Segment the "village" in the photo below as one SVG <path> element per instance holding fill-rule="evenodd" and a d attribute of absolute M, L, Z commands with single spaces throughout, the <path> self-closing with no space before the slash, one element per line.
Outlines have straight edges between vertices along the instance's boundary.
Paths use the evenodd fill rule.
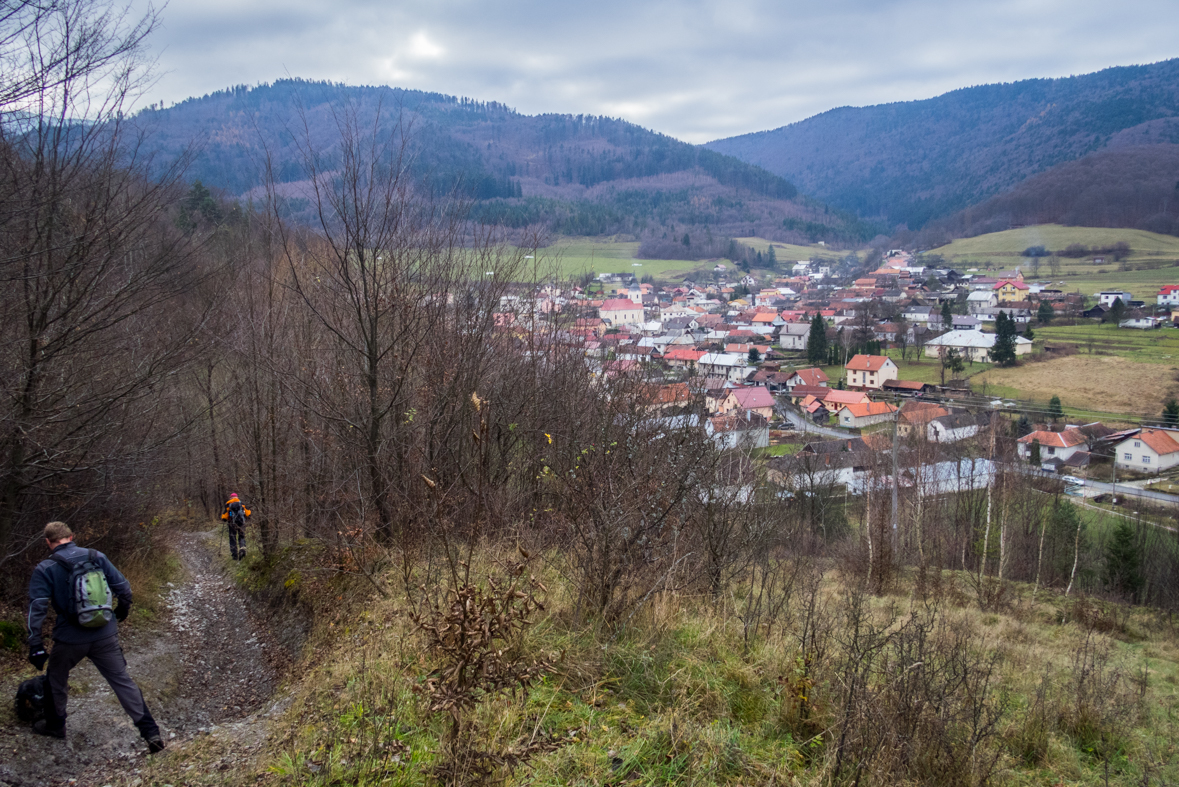
<path fill-rule="evenodd" d="M 1172 308 L 1179 317 L 1179 285 L 1163 287 L 1150 306 L 1123 290 L 1071 294 L 1025 278 L 1021 269 L 980 273 L 924 266 L 911 253 L 893 249 L 871 273 L 857 268 L 855 256 L 836 263 L 786 262 L 784 274 L 758 277 L 718 261 L 709 282 L 685 281 L 672 286 L 640 281 L 631 273 L 604 273 L 565 292 L 553 285 L 504 298 L 495 323 L 503 332 L 536 327 L 540 321 L 559 327 L 561 339 L 583 351 L 591 380 L 627 379 L 653 424 L 699 427 L 721 450 L 736 450 L 763 465 L 769 479 L 785 485 L 821 470 L 827 482 L 858 495 L 871 485 L 910 487 L 919 483 L 941 494 L 974 490 L 992 483 L 995 460 L 1017 464 L 1021 472 L 1062 479 L 1071 495 L 1118 498 L 1117 475 L 1122 495 L 1148 496 L 1155 502 L 1179 502 L 1151 480 L 1179 464 L 1179 415 L 1072 423 L 1059 406 L 1005 400 L 975 391 L 958 373 L 977 364 L 1017 365 L 1033 353 L 1034 328 L 1054 322 L 1109 323 L 1128 331 L 1173 327 Z M 920 379 L 905 379 L 900 365 L 925 364 Z M 1003 359 L 995 348 L 1006 323 L 1009 336 Z M 879 456 L 891 456 L 900 464 L 881 470 Z"/>

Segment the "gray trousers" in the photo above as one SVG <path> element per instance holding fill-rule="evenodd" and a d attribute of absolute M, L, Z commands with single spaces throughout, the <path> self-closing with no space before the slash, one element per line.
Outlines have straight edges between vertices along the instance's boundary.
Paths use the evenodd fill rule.
<path fill-rule="evenodd" d="M 96 642 L 79 644 L 55 642 L 49 656 L 46 672 L 53 703 L 47 703 L 47 727 L 60 729 L 65 724 L 68 694 L 68 679 L 70 671 L 84 658 L 89 658 L 99 672 L 110 686 L 122 706 L 145 739 L 159 734 L 159 728 L 147 707 L 141 690 L 128 674 L 123 652 L 116 635 Z"/>

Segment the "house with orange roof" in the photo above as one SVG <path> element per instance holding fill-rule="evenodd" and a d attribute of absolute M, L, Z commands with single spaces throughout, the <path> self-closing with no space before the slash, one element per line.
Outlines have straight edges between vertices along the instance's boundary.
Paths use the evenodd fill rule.
<path fill-rule="evenodd" d="M 860 428 L 892 419 L 897 410 L 895 406 L 886 402 L 870 402 L 844 405 L 838 412 L 839 425 L 846 428 Z"/>
<path fill-rule="evenodd" d="M 822 405 L 830 412 L 834 413 L 839 411 L 844 406 L 850 404 L 864 404 L 872 402 L 867 394 L 861 391 L 839 390 L 827 389 L 826 395 L 822 398 Z"/>
<path fill-rule="evenodd" d="M 913 432 L 924 433 L 927 424 L 935 419 L 949 414 L 948 410 L 936 403 L 911 400 L 903 404 L 898 415 L 898 433 L 902 436 L 907 436 Z"/>
<path fill-rule="evenodd" d="M 687 347 L 677 346 L 669 348 L 663 355 L 662 359 L 673 367 L 683 368 L 692 365 L 697 364 L 706 353 Z"/>
<path fill-rule="evenodd" d="M 899 371 L 895 363 L 886 356 L 856 354 L 845 366 L 849 388 L 881 389 L 885 381 L 898 379 Z"/>
<path fill-rule="evenodd" d="M 1179 464 L 1179 430 L 1155 428 L 1145 428 L 1117 443 L 1115 448 L 1116 466 L 1146 473 L 1157 473 Z"/>
<path fill-rule="evenodd" d="M 1042 431 L 1034 431 L 1020 438 L 1017 442 L 1017 455 L 1024 460 L 1030 460 L 1033 443 L 1039 443 L 1041 463 L 1050 459 L 1056 459 L 1063 462 L 1079 451 L 1089 451 L 1089 438 L 1078 428 L 1067 428 L 1060 432 Z M 1179 442 L 1175 447 L 1179 450 Z"/>

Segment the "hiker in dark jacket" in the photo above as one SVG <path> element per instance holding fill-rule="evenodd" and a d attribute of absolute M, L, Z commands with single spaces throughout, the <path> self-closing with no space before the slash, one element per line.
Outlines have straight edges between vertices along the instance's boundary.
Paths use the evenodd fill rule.
<path fill-rule="evenodd" d="M 127 673 L 126 663 L 118 638 L 117 623 L 125 620 L 132 604 L 132 591 L 129 583 L 101 552 L 84 549 L 73 543 L 73 533 L 64 522 L 50 522 L 43 533 L 52 556 L 41 562 L 34 571 L 29 586 L 28 638 L 30 663 L 40 671 L 48 661 L 46 675 L 52 700 L 46 703 L 46 718 L 35 723 L 33 730 L 39 734 L 65 739 L 69 672 L 84 658 L 89 658 L 108 684 L 154 754 L 165 748 L 157 725 L 146 705 L 141 691 Z M 97 627 L 81 626 L 73 613 L 75 593 L 70 581 L 72 569 L 61 563 L 76 564 L 89 558 L 100 568 L 118 605 L 109 621 Z M 53 630 L 53 648 L 48 654 L 44 648 L 42 628 L 51 604 L 57 614 Z"/>
<path fill-rule="evenodd" d="M 225 510 L 221 516 L 222 519 L 227 521 L 228 535 L 232 559 L 239 560 L 245 557 L 246 549 L 244 530 L 246 519 L 252 512 L 242 504 L 235 491 L 225 503 Z"/>

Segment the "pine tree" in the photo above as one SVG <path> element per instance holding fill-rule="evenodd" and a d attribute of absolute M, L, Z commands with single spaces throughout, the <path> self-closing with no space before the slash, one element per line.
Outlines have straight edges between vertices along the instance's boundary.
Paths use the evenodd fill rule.
<path fill-rule="evenodd" d="M 996 337 L 990 355 L 991 361 L 1002 366 L 1011 366 L 1015 364 L 1016 358 L 1015 346 L 1016 330 L 1014 319 L 1001 310 L 996 318 Z"/>
<path fill-rule="evenodd" d="M 761 361 L 760 353 L 756 347 L 750 347 L 747 360 L 750 365 L 758 365 Z"/>
<path fill-rule="evenodd" d="M 1128 597 L 1133 601 L 1137 599 L 1144 585 L 1144 579 L 1142 575 L 1142 556 L 1136 541 L 1136 535 L 1131 524 L 1123 520 L 1115 528 L 1106 552 L 1106 563 L 1105 580 L 1108 587 L 1115 591 Z"/>
<path fill-rule="evenodd" d="M 1054 395 L 1050 400 L 1048 406 L 1048 415 L 1054 423 L 1058 420 L 1062 419 L 1064 415 L 1061 401 L 1059 396 Z"/>
<path fill-rule="evenodd" d="M 953 326 L 951 305 L 949 301 L 944 301 L 942 305 L 941 312 L 942 321 L 944 330 L 951 330 Z"/>
<path fill-rule="evenodd" d="M 807 362 L 812 365 L 821 365 L 828 353 L 827 327 L 824 318 L 817 311 L 812 319 L 807 348 Z"/>
<path fill-rule="evenodd" d="M 1179 403 L 1173 398 L 1166 400 L 1162 413 L 1163 426 L 1174 427 L 1179 426 Z"/>
<path fill-rule="evenodd" d="M 1042 458 L 1041 453 L 1041 445 L 1038 439 L 1032 441 L 1030 449 L 1029 461 L 1031 465 L 1038 467 L 1041 463 Z"/>
<path fill-rule="evenodd" d="M 1037 311 L 1037 320 L 1043 325 L 1048 325 L 1055 316 L 1055 312 L 1052 306 L 1047 301 L 1042 301 Z"/>

